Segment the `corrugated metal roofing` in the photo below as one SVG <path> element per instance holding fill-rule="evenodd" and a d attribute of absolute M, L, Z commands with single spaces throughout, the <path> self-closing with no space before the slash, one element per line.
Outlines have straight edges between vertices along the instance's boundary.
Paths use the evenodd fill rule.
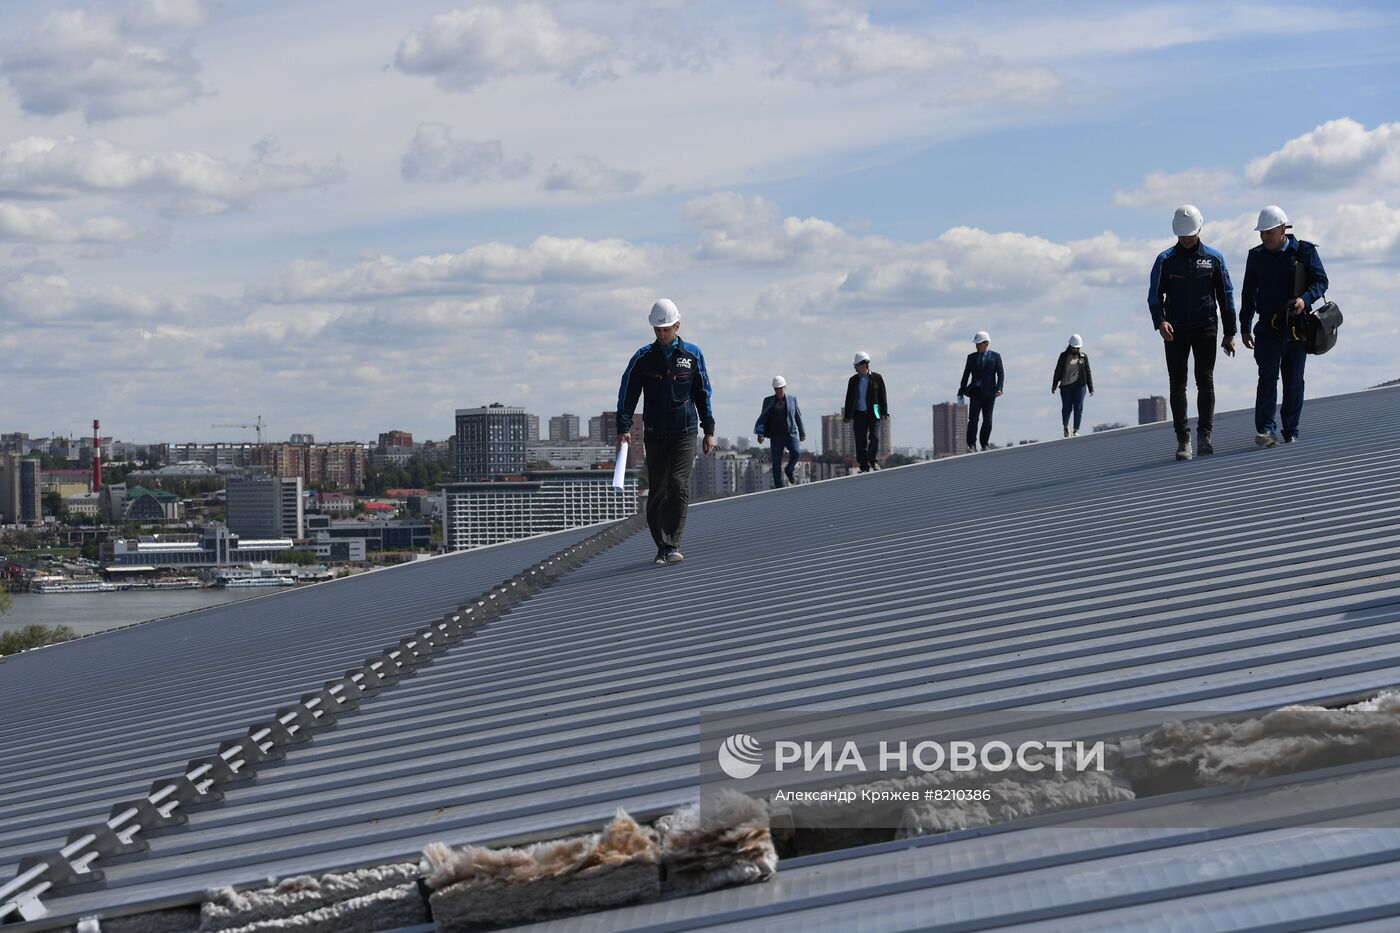
<path fill-rule="evenodd" d="M 644 535 L 595 557 L 301 747 L 250 785 L 230 785 L 223 807 L 194 814 L 186 828 L 154 840 L 148 858 L 107 868 L 106 889 L 51 898 L 55 917 L 185 900 L 204 887 L 409 856 L 427 841 L 515 841 L 603 823 L 619 804 L 645 816 L 691 801 L 697 792 L 697 712 L 708 707 L 866 709 L 918 704 L 949 708 L 991 704 L 1248 709 L 1364 692 L 1400 683 L 1400 393 L 1384 390 L 1308 402 L 1302 443 L 1263 452 L 1254 448 L 1248 412 L 1219 417 L 1216 457 L 1176 464 L 1168 425 L 1149 426 L 973 456 L 693 507 L 682 565 L 657 569 Z M 23 758 L 27 812 L 2 811 L 0 831 L 28 833 L 0 862 L 61 840 L 62 832 L 183 762 L 272 703 L 292 697 L 288 677 L 329 678 L 400 630 L 369 622 L 338 628 L 332 616 L 357 604 L 349 594 L 313 612 L 319 643 L 281 631 L 276 646 L 229 638 L 210 644 L 191 630 L 153 657 L 151 639 L 108 635 L 113 652 L 94 653 L 65 677 L 93 679 L 96 698 L 77 700 L 30 677 L 40 697 L 5 684 L 15 728 L 0 733 L 0 754 Z M 1250 862 L 1263 839 L 1203 839 L 1133 850 L 1132 831 L 1118 829 L 1039 879 L 1075 925 L 1108 924 L 1156 884 L 1230 929 L 1236 906 L 1254 897 L 1284 918 L 1351 920 L 1325 890 L 1400 891 L 1400 858 L 1393 837 L 1357 835 L 1374 853 L 1355 863 L 1336 860 L 1320 835 L 1289 835 L 1291 862 Z M 886 889 L 900 878 L 941 879 L 947 860 L 998 864 L 995 845 L 1045 847 L 1020 833 L 998 834 L 783 865 L 776 885 L 708 895 L 680 929 L 742 921 L 725 913 L 771 896 L 813 921 L 891 916 L 890 929 L 928 923 L 924 888 Z M 949 888 L 967 925 L 1014 922 L 1000 907 L 1007 881 L 994 874 Z M 139 661 L 149 669 L 192 649 L 202 654 L 154 685 L 123 673 Z M 1185 869 L 1205 856 L 1235 890 L 1223 892 Z M 409 588 L 382 574 L 374 598 L 392 602 Z M 507 574 L 504 551 L 485 581 Z M 801 884 L 831 895 L 811 902 Z M 1109 894 L 1084 896 L 1091 880 Z"/>

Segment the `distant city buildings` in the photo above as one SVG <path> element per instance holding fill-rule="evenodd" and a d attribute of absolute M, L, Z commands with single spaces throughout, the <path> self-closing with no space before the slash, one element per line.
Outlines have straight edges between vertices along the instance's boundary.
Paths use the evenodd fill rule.
<path fill-rule="evenodd" d="M 566 413 L 549 418 L 549 441 L 556 443 L 577 441 L 581 439 L 580 432 L 580 417 L 574 414 Z"/>
<path fill-rule="evenodd" d="M 302 477 L 283 477 L 261 474 L 251 474 L 241 477 L 229 477 L 226 486 L 226 524 L 231 532 L 245 538 L 306 538 Z"/>
<path fill-rule="evenodd" d="M 294 433 L 289 436 L 289 442 L 298 445 L 313 445 L 316 443 L 314 434 L 308 433 Z"/>
<path fill-rule="evenodd" d="M 822 451 L 825 455 L 838 457 L 854 461 L 856 457 L 854 434 L 852 425 L 844 421 L 842 413 L 837 412 L 830 415 L 822 415 Z M 879 429 L 880 440 L 879 457 L 883 461 L 893 450 L 891 420 L 882 417 Z M 744 439 L 740 438 L 741 444 Z"/>
<path fill-rule="evenodd" d="M 1107 431 L 1123 428 L 1129 426 L 1120 422 L 1115 422 L 1111 423 L 1103 423 L 1094 425 L 1092 429 L 1092 433 L 1101 433 Z"/>
<path fill-rule="evenodd" d="M 309 515 L 306 521 L 307 536 L 315 543 L 317 555 L 324 559 L 345 560 L 365 560 L 367 552 L 410 550 L 426 550 L 432 547 L 432 526 L 427 522 L 412 520 L 335 521 L 326 515 Z"/>
<path fill-rule="evenodd" d="M 215 524 L 205 528 L 202 535 L 152 535 L 129 539 L 115 539 L 101 545 L 100 560 L 109 565 L 138 565 L 159 568 L 182 568 L 217 567 L 243 563 L 280 560 L 295 543 L 290 539 L 245 539 L 229 531 L 226 526 Z"/>
<path fill-rule="evenodd" d="M 547 463 L 551 469 L 590 469 L 612 463 L 616 456 L 615 448 L 580 441 L 571 444 L 567 443 L 543 442 L 527 445 L 527 461 L 532 464 Z"/>
<path fill-rule="evenodd" d="M 527 446 L 527 414 L 523 408 L 494 403 L 488 406 L 472 409 L 458 409 L 456 413 L 456 471 L 458 482 L 475 482 L 487 480 L 493 476 L 522 474 L 526 468 Z"/>
<path fill-rule="evenodd" d="M 396 430 L 381 433 L 378 437 L 378 444 L 369 452 L 369 460 L 377 469 L 388 465 L 405 466 L 416 454 L 412 433 Z"/>
<path fill-rule="evenodd" d="M 628 473 L 624 490 L 613 489 L 611 470 L 581 471 L 529 471 L 522 479 L 456 483 L 445 487 L 444 546 L 449 550 L 466 550 L 575 527 L 626 518 L 638 511 L 637 477 Z"/>
<path fill-rule="evenodd" d="M 1146 398 L 1139 398 L 1138 403 L 1138 424 L 1142 425 L 1166 421 L 1168 416 L 1167 411 L 1167 398 L 1160 396 L 1153 396 Z"/>
<path fill-rule="evenodd" d="M 526 443 L 538 442 L 541 440 L 539 416 L 527 413 L 525 416 L 526 420 Z"/>
<path fill-rule="evenodd" d="M 247 464 L 283 478 L 301 477 L 306 487 L 356 489 L 364 485 L 367 458 L 365 445 L 353 442 L 301 445 L 276 443 L 257 445 Z"/>
<path fill-rule="evenodd" d="M 172 493 L 162 489 L 138 486 L 126 486 L 121 521 L 143 524 L 160 524 L 180 521 L 183 516 L 183 508 L 180 499 Z"/>
<path fill-rule="evenodd" d="M 968 418 L 968 406 L 962 401 L 936 403 L 932 407 L 932 424 L 933 456 L 937 458 L 951 456 L 967 452 L 966 437 Z"/>
<path fill-rule="evenodd" d="M 37 459 L 24 457 L 16 453 L 6 453 L 0 456 L 0 522 L 15 525 L 37 525 L 42 523 L 41 466 Z"/>

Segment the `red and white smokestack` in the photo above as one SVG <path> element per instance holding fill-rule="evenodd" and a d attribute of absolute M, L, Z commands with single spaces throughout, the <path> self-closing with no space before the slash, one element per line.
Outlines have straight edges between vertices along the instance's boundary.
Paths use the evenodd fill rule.
<path fill-rule="evenodd" d="M 102 469 L 100 435 L 100 421 L 94 418 L 93 425 L 94 434 L 93 439 L 92 474 L 92 492 L 100 492 L 102 487 Z"/>

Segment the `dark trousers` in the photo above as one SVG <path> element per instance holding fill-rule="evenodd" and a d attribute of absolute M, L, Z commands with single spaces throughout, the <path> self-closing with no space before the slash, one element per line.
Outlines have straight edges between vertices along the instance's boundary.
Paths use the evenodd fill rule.
<path fill-rule="evenodd" d="M 1179 440 L 1189 436 L 1187 390 L 1188 357 L 1194 355 L 1194 377 L 1197 393 L 1198 431 L 1208 435 L 1212 433 L 1215 398 L 1213 380 L 1213 370 L 1217 355 L 1217 331 L 1213 329 L 1191 332 L 1176 331 L 1173 340 L 1163 342 L 1169 377 L 1170 404 L 1175 432 Z"/>
<path fill-rule="evenodd" d="M 985 396 L 976 394 L 968 395 L 969 404 L 966 440 L 969 450 L 974 450 L 980 437 L 980 445 L 983 450 L 988 449 L 992 428 L 994 406 L 997 398 L 994 394 Z M 981 423 L 979 432 L 979 418 Z"/>
<path fill-rule="evenodd" d="M 1255 417 L 1256 431 L 1262 433 L 1275 431 L 1277 426 L 1275 419 L 1279 380 L 1282 376 L 1283 392 L 1281 416 L 1282 433 L 1285 438 L 1297 436 L 1304 398 L 1304 375 L 1307 356 L 1305 345 L 1302 341 L 1286 341 L 1268 329 L 1256 330 L 1254 355 L 1259 371 Z"/>
<path fill-rule="evenodd" d="M 648 525 L 658 549 L 678 549 L 686 518 L 688 506 L 690 478 L 695 458 L 696 435 L 660 436 L 645 434 L 644 443 L 649 483 L 646 510 Z"/>
<path fill-rule="evenodd" d="M 1071 385 L 1062 385 L 1060 389 L 1062 404 L 1062 424 L 1067 427 L 1070 425 L 1071 414 L 1073 417 L 1073 430 L 1078 431 L 1081 425 L 1084 402 L 1087 391 L 1087 384 L 1081 381 Z"/>
<path fill-rule="evenodd" d="M 860 469 L 868 469 L 877 463 L 879 452 L 879 422 L 871 412 L 856 411 L 853 415 L 853 429 L 857 461 Z"/>
<path fill-rule="evenodd" d="M 800 446 L 797 438 L 789 435 L 780 436 L 770 436 L 773 484 L 775 488 L 783 488 L 783 474 L 786 473 L 789 482 L 795 481 L 794 470 L 800 456 Z M 781 467 L 784 451 L 787 451 L 787 465 L 785 469 Z"/>

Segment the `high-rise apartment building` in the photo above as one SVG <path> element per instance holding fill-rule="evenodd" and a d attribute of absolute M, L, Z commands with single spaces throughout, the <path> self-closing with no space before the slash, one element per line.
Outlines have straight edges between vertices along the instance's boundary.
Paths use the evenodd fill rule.
<path fill-rule="evenodd" d="M 638 499 L 636 477 L 629 474 L 623 490 L 613 489 L 611 470 L 574 470 L 570 471 L 530 471 L 522 479 L 450 484 L 445 487 L 444 545 L 450 550 L 465 550 L 575 527 L 627 518 L 637 511 Z"/>
<path fill-rule="evenodd" d="M 472 409 L 458 409 L 456 413 L 456 471 L 459 482 L 475 482 L 502 475 L 516 475 L 524 472 L 527 460 L 527 414 L 523 408 L 494 403 L 489 406 Z"/>
<path fill-rule="evenodd" d="M 40 463 L 37 459 L 29 459 L 13 453 L 0 455 L 0 514 L 2 522 L 10 524 L 36 525 L 42 523 L 42 508 L 41 487 L 42 473 Z"/>
<path fill-rule="evenodd" d="M 536 414 L 526 414 L 526 439 L 527 443 L 537 442 L 541 440 L 539 418 Z"/>
<path fill-rule="evenodd" d="M 243 477 L 229 477 L 226 486 L 226 524 L 232 532 L 246 539 L 306 538 L 302 477 L 281 477 L 258 474 L 250 474 Z"/>
<path fill-rule="evenodd" d="M 1152 396 L 1147 398 L 1139 398 L 1138 403 L 1138 425 L 1167 421 L 1167 398 L 1160 396 Z"/>
<path fill-rule="evenodd" d="M 968 420 L 968 406 L 961 401 L 940 403 L 932 405 L 932 423 L 933 453 L 934 457 L 945 457 L 967 452 L 966 443 L 966 432 Z"/>
<path fill-rule="evenodd" d="M 822 416 L 822 453 L 826 455 L 854 459 L 856 455 L 854 436 L 852 424 L 845 422 L 840 411 L 833 414 Z M 882 461 L 892 453 L 892 436 L 891 421 L 883 418 L 879 423 L 879 457 Z"/>
<path fill-rule="evenodd" d="M 580 417 L 574 414 L 566 413 L 551 417 L 549 421 L 549 440 L 556 443 L 576 441 L 581 439 L 580 432 Z"/>

